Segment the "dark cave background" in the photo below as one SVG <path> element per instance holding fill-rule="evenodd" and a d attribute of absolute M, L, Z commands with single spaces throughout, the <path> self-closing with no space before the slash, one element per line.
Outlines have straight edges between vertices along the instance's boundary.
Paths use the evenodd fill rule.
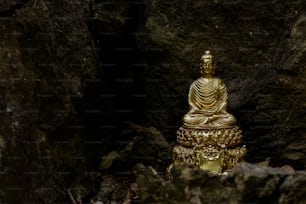
<path fill-rule="evenodd" d="M 135 137 L 135 133 L 124 134 L 134 124 L 143 127 L 155 127 L 172 147 L 176 141 L 176 131 L 181 123 L 181 117 L 188 111 L 187 96 L 189 84 L 198 77 L 198 61 L 204 50 L 209 49 L 214 53 L 217 61 L 216 75 L 224 81 L 229 93 L 229 110 L 237 119 L 244 135 L 243 143 L 248 147 L 247 161 L 252 163 L 270 159 L 270 166 L 290 165 L 295 169 L 304 171 L 306 163 L 305 104 L 306 22 L 306 8 L 303 0 L 286 1 L 274 0 L 234 1 L 146 0 L 111 1 L 77 0 L 14 0 L 0 2 L 0 64 L 0 110 L 1 182 L 0 198 L 7 203 L 45 203 L 68 202 L 67 189 L 82 186 L 87 189 L 86 200 L 100 190 L 95 176 L 103 156 L 112 151 L 120 151 Z M 129 169 L 136 161 L 154 165 L 144 157 L 129 161 L 114 167 L 110 171 Z M 144 146 L 139 146 L 141 152 L 150 151 Z"/>

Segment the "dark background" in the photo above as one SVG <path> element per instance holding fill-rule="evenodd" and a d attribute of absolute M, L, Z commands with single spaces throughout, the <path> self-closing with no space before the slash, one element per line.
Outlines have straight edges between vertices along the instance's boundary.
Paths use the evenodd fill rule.
<path fill-rule="evenodd" d="M 216 75 L 224 81 L 229 93 L 229 110 L 238 120 L 244 136 L 243 142 L 248 148 L 247 162 L 260 162 L 270 157 L 272 166 L 290 165 L 299 170 L 305 169 L 306 161 L 305 109 L 306 19 L 306 8 L 303 0 L 285 1 L 278 0 L 268 1 L 257 0 L 249 1 L 232 0 L 228 1 L 154 0 L 103 1 L 93 0 L 13 0 L 0 2 L 0 110 L 1 184 L 0 199 L 9 203 L 37 202 L 42 203 L 58 202 L 68 197 L 65 189 L 80 185 L 87 186 L 89 192 L 94 192 L 96 187 L 91 175 L 99 171 L 101 157 L 111 151 L 122 149 L 134 136 L 122 133 L 131 123 L 158 129 L 170 144 L 175 144 L 175 133 L 181 124 L 181 117 L 188 111 L 187 96 L 189 84 L 199 76 L 198 61 L 205 50 L 210 49 L 215 56 L 217 63 Z"/>

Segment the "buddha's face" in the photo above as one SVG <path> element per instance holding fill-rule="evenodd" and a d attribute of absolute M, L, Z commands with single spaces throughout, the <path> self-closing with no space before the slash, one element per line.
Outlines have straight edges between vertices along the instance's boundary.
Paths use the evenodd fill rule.
<path fill-rule="evenodd" d="M 213 74 L 214 68 L 213 62 L 210 60 L 206 60 L 204 59 L 201 64 L 202 73 L 205 75 L 211 76 Z"/>

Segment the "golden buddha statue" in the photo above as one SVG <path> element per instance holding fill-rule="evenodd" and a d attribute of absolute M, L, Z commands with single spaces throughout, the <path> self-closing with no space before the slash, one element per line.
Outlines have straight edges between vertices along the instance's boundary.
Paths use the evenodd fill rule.
<path fill-rule="evenodd" d="M 188 99 L 190 110 L 183 118 L 183 124 L 177 132 L 177 140 L 179 145 L 174 148 L 173 153 L 173 159 L 175 164 L 186 163 L 196 165 L 203 169 L 208 170 L 214 173 L 221 173 L 234 167 L 236 163 L 242 160 L 246 153 L 246 148 L 238 146 L 240 145 L 242 138 L 242 133 L 238 126 L 236 126 L 236 118 L 227 112 L 227 101 L 228 97 L 225 85 L 219 78 L 213 77 L 215 67 L 213 58 L 209 51 L 206 51 L 204 55 L 201 58 L 200 68 L 201 70 L 202 76 L 191 84 L 189 91 Z"/>

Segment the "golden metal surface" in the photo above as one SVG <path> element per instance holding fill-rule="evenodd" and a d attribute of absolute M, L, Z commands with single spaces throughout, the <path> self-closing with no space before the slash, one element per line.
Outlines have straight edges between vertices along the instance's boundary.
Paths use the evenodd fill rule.
<path fill-rule="evenodd" d="M 183 118 L 183 124 L 177 132 L 177 140 L 179 145 L 174 148 L 173 153 L 173 160 L 174 164 L 186 163 L 198 166 L 203 169 L 211 171 L 213 173 L 221 173 L 234 167 L 237 163 L 241 161 L 246 154 L 246 150 L 245 146 L 241 147 L 239 146 L 242 140 L 242 132 L 236 124 L 236 118 L 227 112 L 227 102 L 228 96 L 225 85 L 219 78 L 213 77 L 215 67 L 213 57 L 209 51 L 206 51 L 204 55 L 201 57 L 200 68 L 202 76 L 191 84 L 189 91 L 188 98 L 190 109 L 188 113 Z"/>

